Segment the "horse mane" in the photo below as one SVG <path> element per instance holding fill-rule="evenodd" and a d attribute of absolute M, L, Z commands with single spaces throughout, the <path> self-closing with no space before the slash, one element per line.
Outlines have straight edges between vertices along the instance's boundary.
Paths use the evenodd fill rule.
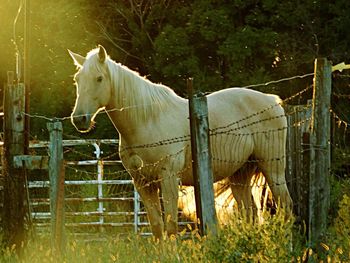
<path fill-rule="evenodd" d="M 114 61 L 109 57 L 106 58 L 107 69 L 113 86 L 112 89 L 112 95 L 115 100 L 115 106 L 118 107 L 117 110 L 125 111 L 128 117 L 136 121 L 144 120 L 157 117 L 159 113 L 171 107 L 176 107 L 179 101 L 185 101 L 185 99 L 181 98 L 170 88 L 164 85 L 154 83 L 144 77 L 140 76 L 138 72 L 136 72 L 121 64 Z M 90 51 L 87 56 L 87 60 L 92 64 L 87 66 L 92 67 L 99 72 L 104 72 L 103 64 L 99 63 L 98 52 L 99 48 L 97 48 Z M 109 110 L 116 110 L 114 109 L 106 109 Z"/>

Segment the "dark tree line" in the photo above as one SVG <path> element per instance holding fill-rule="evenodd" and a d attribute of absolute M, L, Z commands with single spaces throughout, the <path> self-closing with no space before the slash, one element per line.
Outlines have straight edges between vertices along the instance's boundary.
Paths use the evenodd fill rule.
<path fill-rule="evenodd" d="M 203 0 L 130 0 L 70 1 L 66 0 L 46 1 L 31 0 L 30 43 L 31 69 L 31 112 L 51 116 L 62 117 L 70 114 L 74 102 L 75 92 L 72 83 L 72 74 L 76 71 L 67 53 L 67 48 L 79 53 L 84 54 L 101 42 L 115 60 L 122 63 L 146 76 L 154 82 L 161 82 L 171 87 L 180 95 L 186 95 L 186 78 L 190 76 L 195 78 L 195 86 L 203 91 L 212 91 L 233 86 L 242 86 L 312 72 L 314 59 L 319 56 L 327 57 L 336 63 L 344 61 L 349 63 L 350 39 L 350 4 L 348 0 L 329 1 L 323 0 L 291 1 L 263 0 L 231 1 L 219 0 L 215 1 Z M 0 2 L 1 21 L 4 29 L 0 33 L 1 80 L 5 82 L 7 70 L 14 68 L 13 23 L 20 1 L 5 0 Z M 306 83 L 302 81 L 289 85 L 285 84 L 263 87 L 263 91 L 271 92 L 286 97 L 305 87 Z M 20 14 L 17 24 L 16 42 L 23 53 L 23 16 Z M 33 120 L 32 134 L 41 134 L 45 121 Z M 101 137 L 113 136 L 105 133 L 105 129 L 101 128 Z"/>

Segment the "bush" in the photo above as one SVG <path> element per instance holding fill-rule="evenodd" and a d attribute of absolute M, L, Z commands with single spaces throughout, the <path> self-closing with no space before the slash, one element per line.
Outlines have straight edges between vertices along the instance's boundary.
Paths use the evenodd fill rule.
<path fill-rule="evenodd" d="M 219 232 L 218 236 L 208 240 L 208 244 L 206 246 L 207 250 L 208 261 L 213 262 L 290 262 L 295 257 L 295 253 L 300 252 L 300 234 L 293 230 L 294 218 L 287 220 L 284 211 L 278 210 L 277 214 L 272 217 L 269 215 L 264 214 L 264 223 L 260 224 L 256 223 L 250 223 L 244 218 L 236 218 L 226 227 Z"/>
<path fill-rule="evenodd" d="M 301 231 L 295 228 L 294 217 L 287 220 L 283 210 L 278 210 L 274 217 L 265 213 L 263 224 L 252 223 L 244 217 L 235 214 L 231 222 L 221 228 L 216 236 L 199 237 L 197 230 L 192 230 L 189 225 L 190 236 L 183 231 L 177 239 L 167 239 L 161 242 L 155 240 L 151 238 L 132 235 L 107 237 L 107 241 L 93 241 L 87 242 L 83 240 L 72 239 L 72 235 L 67 238 L 65 256 L 59 260 L 57 254 L 52 252 L 48 236 L 30 241 L 20 256 L 15 255 L 15 248 L 6 248 L 1 250 L 0 257 L 0 262 L 9 263 L 35 263 L 58 262 L 67 262 L 71 263 L 82 262 L 102 263 L 107 262 L 183 262 L 304 262 L 311 258 L 316 262 L 334 262 L 350 262 L 350 216 L 349 211 L 350 199 L 348 195 L 344 195 L 339 207 L 338 216 L 329 230 L 327 244 L 321 244 L 326 253 L 321 255 L 307 248 Z"/>
<path fill-rule="evenodd" d="M 329 248 L 330 252 L 330 257 L 332 257 L 334 261 L 339 262 L 350 262 L 350 215 L 349 211 L 350 203 L 350 197 L 346 194 L 344 194 L 342 199 L 339 204 L 338 215 L 334 221 L 334 225 L 330 229 L 330 234 L 328 238 L 328 243 L 333 245 Z"/>

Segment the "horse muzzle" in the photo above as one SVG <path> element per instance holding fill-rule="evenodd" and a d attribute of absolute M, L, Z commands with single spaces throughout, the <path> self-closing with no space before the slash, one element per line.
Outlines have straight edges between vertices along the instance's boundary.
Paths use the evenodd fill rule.
<path fill-rule="evenodd" d="M 84 114 L 80 115 L 71 115 L 71 121 L 75 128 L 80 132 L 89 132 L 93 126 L 93 123 L 92 118 L 90 114 Z"/>

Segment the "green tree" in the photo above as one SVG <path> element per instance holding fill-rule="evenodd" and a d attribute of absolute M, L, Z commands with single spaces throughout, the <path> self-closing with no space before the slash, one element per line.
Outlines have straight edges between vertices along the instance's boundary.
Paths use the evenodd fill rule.
<path fill-rule="evenodd" d="M 156 1 L 152 0 L 76 1 L 61 0 L 44 2 L 36 0 L 31 0 L 31 7 L 31 95 L 31 112 L 50 117 L 54 116 L 59 117 L 68 116 L 72 110 L 75 94 L 71 76 L 75 69 L 66 51 L 68 48 L 79 53 L 84 54 L 99 43 L 105 45 L 112 58 L 145 75 L 155 82 L 162 82 L 176 90 L 181 95 L 186 95 L 186 77 L 194 77 L 195 86 L 203 91 L 212 91 L 233 86 L 242 86 L 312 72 L 314 59 L 318 56 L 326 56 L 336 62 L 348 61 L 350 37 L 347 33 L 350 25 L 350 2 L 346 0 L 330 2 L 325 0 L 289 1 L 266 0 L 230 1 L 218 0 L 214 1 L 204 0 L 168 0 Z M 20 1 L 3 0 L 0 4 L 2 28 L 0 32 L 1 80 L 6 81 L 6 71 L 14 68 L 14 46 L 11 41 L 13 37 L 13 23 Z M 259 89 L 287 97 L 311 82 L 310 78 L 296 82 L 264 87 Z M 23 14 L 21 13 L 17 23 L 16 40 L 23 53 Z M 33 128 L 39 132 L 46 120 L 33 120 Z"/>

